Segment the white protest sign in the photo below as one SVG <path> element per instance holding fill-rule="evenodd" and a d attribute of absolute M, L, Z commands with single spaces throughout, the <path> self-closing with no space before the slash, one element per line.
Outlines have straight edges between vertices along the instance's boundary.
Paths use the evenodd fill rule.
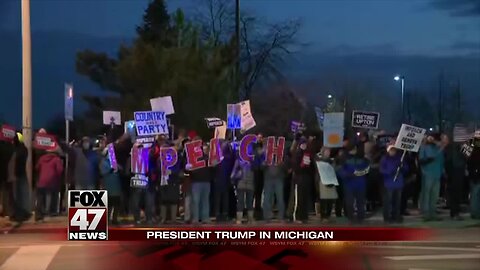
<path fill-rule="evenodd" d="M 418 152 L 424 138 L 426 130 L 418 127 L 402 124 L 401 128 L 396 140 L 395 147 L 402 150 L 413 152 Z"/>
<path fill-rule="evenodd" d="M 333 185 L 337 186 L 339 185 L 335 170 L 332 165 L 326 162 L 320 161 L 316 161 L 317 169 L 319 173 L 321 182 L 324 185 Z"/>
<path fill-rule="evenodd" d="M 226 138 L 227 124 L 224 120 L 223 122 L 222 120 L 223 124 L 224 125 L 216 127 L 215 130 L 214 138 L 217 139 L 224 139 Z"/>
<path fill-rule="evenodd" d="M 121 113 L 118 111 L 103 111 L 103 124 L 106 125 L 111 125 L 112 123 L 116 125 L 121 125 Z"/>
<path fill-rule="evenodd" d="M 152 111 L 160 111 L 165 112 L 166 115 L 170 115 L 175 113 L 173 104 L 171 96 L 164 96 L 166 97 L 161 97 L 150 99 L 150 100 Z"/>
<path fill-rule="evenodd" d="M 250 101 L 246 100 L 239 103 L 237 104 L 240 104 L 241 120 L 241 129 L 243 132 L 247 131 L 256 126 L 256 123 L 251 113 Z"/>
<path fill-rule="evenodd" d="M 342 112 L 337 112 L 333 113 L 328 113 L 324 114 L 324 120 L 323 124 L 324 128 L 333 128 L 344 127 L 344 113 Z"/>
<path fill-rule="evenodd" d="M 155 111 L 142 111 L 140 112 L 135 112 L 134 115 L 135 123 L 138 136 L 149 136 L 163 134 L 169 134 L 169 131 L 165 112 Z"/>
<path fill-rule="evenodd" d="M 473 148 L 472 146 L 467 144 L 468 143 L 466 143 L 461 146 L 461 151 L 466 157 L 470 157 L 473 152 Z"/>

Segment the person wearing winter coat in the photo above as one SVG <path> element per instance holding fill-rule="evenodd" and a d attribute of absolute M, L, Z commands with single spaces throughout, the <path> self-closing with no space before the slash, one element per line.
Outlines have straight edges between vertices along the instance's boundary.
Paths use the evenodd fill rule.
<path fill-rule="evenodd" d="M 36 194 L 36 202 L 35 221 L 40 222 L 44 220 L 45 211 L 50 209 L 51 198 L 57 194 L 54 194 L 60 190 L 61 182 L 64 170 L 62 158 L 59 155 L 59 147 L 54 150 L 48 151 L 39 158 L 35 168 L 38 174 L 38 180 L 36 185 L 37 189 Z"/>
<path fill-rule="evenodd" d="M 467 165 L 468 167 L 468 176 L 470 180 L 470 186 L 471 184 L 470 193 L 470 205 L 471 215 L 472 219 L 480 219 L 480 135 L 474 139 L 474 147 L 472 153 L 468 159 Z"/>
<path fill-rule="evenodd" d="M 108 219 L 114 225 L 118 224 L 118 216 L 120 209 L 121 200 L 122 192 L 122 187 L 120 175 L 121 166 L 119 164 L 117 169 L 112 168 L 111 162 L 109 157 L 108 148 L 109 147 L 105 147 L 102 152 L 102 158 L 99 167 L 100 174 L 102 177 L 102 184 L 103 188 L 107 190 L 108 194 Z"/>
<path fill-rule="evenodd" d="M 451 219 L 459 221 L 464 220 L 460 215 L 460 205 L 462 201 L 464 181 L 467 162 L 465 156 L 461 152 L 461 145 L 457 143 L 449 143 L 445 149 L 445 169 L 447 176 L 448 205 L 450 209 L 450 215 Z M 449 139 L 445 135 L 444 141 Z"/>
<path fill-rule="evenodd" d="M 186 165 L 186 171 L 190 177 L 191 182 L 192 202 L 192 209 L 191 213 L 192 219 L 192 223 L 197 224 L 201 222 L 205 224 L 210 224 L 210 199 L 211 183 L 213 179 L 214 174 L 214 170 L 210 167 L 206 166 L 202 168 L 191 170 L 189 164 Z M 205 161 L 205 164 L 208 164 L 208 160 L 209 148 L 205 143 L 202 148 L 203 150 L 203 156 L 201 159 Z"/>
<path fill-rule="evenodd" d="M 440 191 L 441 178 L 444 168 L 444 155 L 443 151 L 445 146 L 439 140 L 437 141 L 434 135 L 431 134 L 427 136 L 425 144 L 421 146 L 419 153 L 419 159 L 422 172 L 422 178 L 421 199 L 422 205 L 421 209 L 424 216 L 424 221 L 442 220 L 436 214 L 436 207 Z"/>
<path fill-rule="evenodd" d="M 224 222 L 228 220 L 229 204 L 230 197 L 229 199 L 231 185 L 231 181 L 230 177 L 232 172 L 235 161 L 235 156 L 233 150 L 230 145 L 226 140 L 221 143 L 222 155 L 223 158 L 220 162 L 215 168 L 214 191 L 214 210 L 217 222 Z"/>
<path fill-rule="evenodd" d="M 408 171 L 408 163 L 402 162 L 401 154 L 393 145 L 387 146 L 387 154 L 382 159 L 380 163 L 380 171 L 383 176 L 384 188 L 383 217 L 385 223 L 399 223 L 402 221 L 401 210 L 401 198 L 404 185 L 404 176 Z"/>
<path fill-rule="evenodd" d="M 12 183 L 13 207 L 13 215 L 9 217 L 13 221 L 19 222 L 19 225 L 31 217 L 31 208 L 30 193 L 28 185 L 28 181 L 26 171 L 26 164 L 28 156 L 28 152 L 23 141 L 23 136 L 21 133 L 17 133 L 14 139 L 14 152 L 10 159 L 8 166 L 8 182 Z"/>
<path fill-rule="evenodd" d="M 310 195 L 313 185 L 314 172 L 313 167 L 313 151 L 309 146 L 305 137 L 301 137 L 298 142 L 298 148 L 293 156 L 292 162 L 293 174 L 293 184 L 289 204 L 293 206 L 292 220 L 295 222 L 308 223 L 308 213 L 310 201 Z"/>
<path fill-rule="evenodd" d="M 97 152 L 93 150 L 93 145 L 89 137 L 83 137 L 80 147 L 74 147 L 75 157 L 74 156 L 75 162 L 74 174 L 75 188 L 79 190 L 89 190 L 96 189 L 98 184 L 99 176 L 98 165 L 99 167 L 99 156 Z"/>
<path fill-rule="evenodd" d="M 160 202 L 160 223 L 164 224 L 168 220 L 173 223 L 176 223 L 177 213 L 177 207 L 179 199 L 180 187 L 180 183 L 181 165 L 178 161 L 174 166 L 169 167 L 166 174 L 160 174 L 159 198 Z M 161 166 L 160 158 L 158 166 Z M 168 211 L 170 215 L 168 219 L 167 215 Z M 163 146 L 169 146 L 168 144 Z"/>
<path fill-rule="evenodd" d="M 252 162 L 242 160 L 240 157 L 237 157 L 231 176 L 232 184 L 236 186 L 237 194 L 237 202 L 236 223 L 241 224 L 242 222 L 244 209 L 247 209 L 247 219 L 248 223 L 254 223 L 254 186 L 255 188 L 254 181 L 255 181 L 253 168 L 252 166 Z M 253 151 L 252 146 L 249 150 Z"/>
<path fill-rule="evenodd" d="M 365 217 L 366 204 L 365 200 L 366 196 L 366 176 L 369 171 L 369 162 L 363 155 L 359 155 L 357 151 L 357 147 L 353 145 L 347 145 L 347 156 L 338 173 L 343 183 L 344 183 L 343 188 L 345 200 L 346 214 L 350 222 L 355 222 L 362 223 Z M 355 206 L 357 215 L 355 217 Z"/>
<path fill-rule="evenodd" d="M 281 160 L 276 163 L 273 161 L 271 165 L 264 165 L 264 195 L 263 212 L 263 216 L 266 222 L 268 222 L 272 219 L 273 215 L 273 211 L 272 207 L 275 199 L 277 210 L 278 208 L 278 217 L 277 217 L 280 222 L 283 222 L 285 218 L 285 210 L 284 189 L 285 181 L 287 174 L 288 169 L 285 161 Z"/>
<path fill-rule="evenodd" d="M 316 185 L 318 188 L 318 195 L 320 199 L 320 214 L 322 222 L 328 222 L 331 216 L 333 203 L 338 199 L 338 195 L 337 190 L 338 182 L 333 165 L 334 165 L 334 161 L 331 157 L 331 148 L 323 147 L 319 153 L 315 157 L 315 164 L 316 170 L 315 177 Z M 325 166 L 330 167 L 332 173 L 334 174 L 329 175 L 320 170 L 323 169 L 322 165 Z"/>

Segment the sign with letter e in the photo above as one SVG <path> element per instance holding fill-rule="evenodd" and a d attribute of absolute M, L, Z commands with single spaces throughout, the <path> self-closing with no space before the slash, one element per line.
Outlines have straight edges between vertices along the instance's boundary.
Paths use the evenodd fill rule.
<path fill-rule="evenodd" d="M 108 240 L 108 196 L 106 190 L 70 190 L 68 194 L 68 240 L 85 240 L 89 241 L 96 240 Z"/>
<path fill-rule="evenodd" d="M 354 111 L 352 113 L 352 127 L 358 128 L 373 129 L 378 129 L 379 123 L 380 113 L 376 112 Z"/>
<path fill-rule="evenodd" d="M 395 147 L 402 150 L 413 152 L 418 152 L 424 138 L 426 130 L 418 127 L 402 124 L 401 128 L 396 140 Z"/>

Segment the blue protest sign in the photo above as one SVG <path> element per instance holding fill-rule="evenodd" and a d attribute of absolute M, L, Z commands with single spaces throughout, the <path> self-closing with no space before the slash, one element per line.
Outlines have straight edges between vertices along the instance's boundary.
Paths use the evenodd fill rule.
<path fill-rule="evenodd" d="M 165 112 L 153 111 L 143 111 L 139 112 L 135 112 L 134 115 L 135 124 L 137 131 L 138 136 L 147 136 L 165 134 L 169 134 L 168 125 Z"/>
<path fill-rule="evenodd" d="M 241 106 L 238 104 L 227 104 L 227 128 L 230 129 L 241 129 Z"/>

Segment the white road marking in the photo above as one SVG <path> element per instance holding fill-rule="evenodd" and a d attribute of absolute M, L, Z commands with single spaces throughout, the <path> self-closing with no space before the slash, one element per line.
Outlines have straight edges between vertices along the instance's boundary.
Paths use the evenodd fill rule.
<path fill-rule="evenodd" d="M 61 246 L 59 245 L 46 245 L 42 246 L 25 246 L 18 249 L 13 255 L 8 258 L 2 266 L 0 266 L 0 270 L 16 270 L 20 269 L 25 270 L 46 270 L 48 266 L 55 256 Z"/>
<path fill-rule="evenodd" d="M 424 255 L 402 256 L 393 256 L 383 257 L 390 260 L 401 261 L 408 261 L 429 260 L 442 260 L 463 259 L 480 259 L 480 253 L 476 254 L 448 254 L 428 255 Z"/>
<path fill-rule="evenodd" d="M 480 249 L 474 248 L 467 248 L 447 247 L 439 247 L 419 246 L 392 246 L 386 245 L 384 246 L 380 245 L 378 246 L 365 246 L 363 247 L 370 248 L 391 249 L 401 249 L 422 250 L 429 250 L 448 251 L 452 251 L 471 252 L 480 252 Z"/>

